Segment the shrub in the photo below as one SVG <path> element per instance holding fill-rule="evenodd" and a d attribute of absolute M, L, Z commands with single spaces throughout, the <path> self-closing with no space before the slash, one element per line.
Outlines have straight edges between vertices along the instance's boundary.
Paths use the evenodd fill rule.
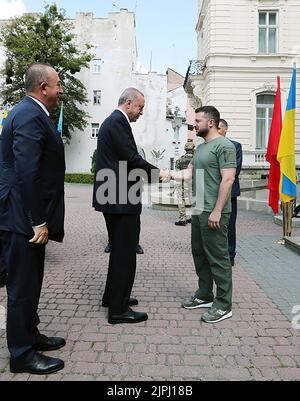
<path fill-rule="evenodd" d="M 95 183 L 94 182 L 94 176 L 93 174 L 83 173 L 79 173 L 77 174 L 65 174 L 65 182 L 70 183 L 91 184 Z"/>

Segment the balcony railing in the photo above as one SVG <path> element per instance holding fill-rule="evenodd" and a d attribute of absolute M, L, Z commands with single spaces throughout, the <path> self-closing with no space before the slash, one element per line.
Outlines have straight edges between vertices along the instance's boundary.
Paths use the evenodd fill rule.
<path fill-rule="evenodd" d="M 247 166 L 258 167 L 269 167 L 269 164 L 266 159 L 266 151 L 262 150 L 257 150 L 255 151 L 244 151 L 243 154 L 243 165 Z"/>

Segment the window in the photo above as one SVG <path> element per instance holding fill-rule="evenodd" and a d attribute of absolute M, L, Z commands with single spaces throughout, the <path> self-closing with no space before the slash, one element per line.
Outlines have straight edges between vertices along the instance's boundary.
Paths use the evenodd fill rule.
<path fill-rule="evenodd" d="M 99 74 L 101 73 L 102 65 L 102 60 L 100 59 L 96 59 L 94 60 L 93 60 L 91 65 L 92 69 L 92 73 L 95 74 Z"/>
<path fill-rule="evenodd" d="M 96 105 L 101 105 L 101 90 L 97 90 L 93 91 L 93 104 Z"/>
<path fill-rule="evenodd" d="M 270 11 L 260 11 L 259 14 L 259 53 L 272 54 L 277 53 L 278 49 L 277 42 L 278 44 L 278 12 Z"/>
<path fill-rule="evenodd" d="M 92 127 L 91 136 L 92 139 L 98 138 L 98 133 L 100 126 L 100 124 L 98 123 L 92 123 Z"/>
<path fill-rule="evenodd" d="M 264 150 L 267 148 L 272 119 L 275 99 L 275 95 L 269 94 L 262 94 L 257 96 L 257 104 L 256 108 L 257 112 L 256 122 L 257 120 L 256 139 L 256 149 L 260 149 Z"/>

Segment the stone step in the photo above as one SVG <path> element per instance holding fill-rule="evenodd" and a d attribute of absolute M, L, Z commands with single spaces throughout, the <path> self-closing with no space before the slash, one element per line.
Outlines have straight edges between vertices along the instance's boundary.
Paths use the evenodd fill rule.
<path fill-rule="evenodd" d="M 285 244 L 286 246 L 300 254 L 300 237 L 285 237 Z"/>
<path fill-rule="evenodd" d="M 280 214 L 279 216 L 274 216 L 274 220 L 275 224 L 282 226 L 283 222 L 283 218 Z M 300 218 L 293 218 L 292 221 L 292 227 L 295 228 L 299 228 L 300 226 Z"/>

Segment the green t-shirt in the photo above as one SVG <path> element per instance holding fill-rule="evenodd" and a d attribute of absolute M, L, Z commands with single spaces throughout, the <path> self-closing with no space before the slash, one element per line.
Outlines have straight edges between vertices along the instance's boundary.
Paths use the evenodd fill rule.
<path fill-rule="evenodd" d="M 225 137 L 221 136 L 199 145 L 196 150 L 192 161 L 193 169 L 193 182 L 194 206 L 197 210 L 207 212 L 212 212 L 216 204 L 222 179 L 221 172 L 222 169 L 237 167 L 236 160 L 236 150 L 234 144 Z M 229 195 L 228 200 L 223 209 L 222 213 L 231 213 L 231 209 L 230 194 Z"/>

